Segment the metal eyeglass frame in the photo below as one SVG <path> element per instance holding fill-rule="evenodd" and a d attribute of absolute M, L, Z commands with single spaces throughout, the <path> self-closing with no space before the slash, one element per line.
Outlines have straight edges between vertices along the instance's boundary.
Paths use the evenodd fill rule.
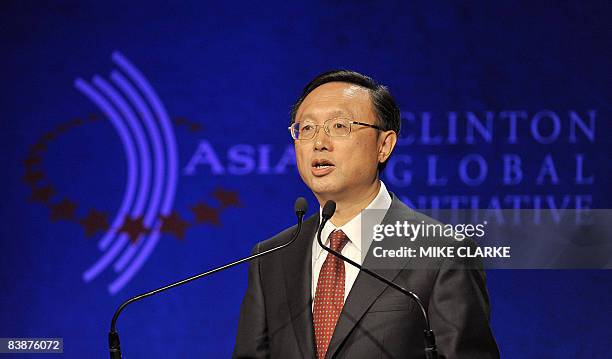
<path fill-rule="evenodd" d="M 352 131 L 352 125 L 359 125 L 369 127 L 377 130 L 382 131 L 384 130 L 378 126 L 371 124 L 357 121 L 347 120 L 349 126 L 349 130 L 347 134 L 342 136 L 332 136 L 329 129 L 327 125 L 329 121 L 335 120 L 336 118 L 326 120 L 323 124 L 312 124 L 316 127 L 313 136 L 310 138 L 304 139 L 306 138 L 295 138 L 293 127 L 297 122 L 292 123 L 288 128 L 292 138 L 295 140 L 305 141 L 310 140 L 315 138 L 320 128 L 323 127 L 324 131 L 328 136 L 333 137 L 347 137 Z"/>

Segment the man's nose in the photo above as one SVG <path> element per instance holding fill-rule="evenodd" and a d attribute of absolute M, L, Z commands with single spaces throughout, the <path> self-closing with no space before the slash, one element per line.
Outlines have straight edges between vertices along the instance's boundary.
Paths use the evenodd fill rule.
<path fill-rule="evenodd" d="M 313 139 L 314 146 L 314 150 L 325 150 L 323 149 L 330 150 L 331 148 L 331 138 L 327 133 L 323 125 L 317 128 L 315 135 Z"/>

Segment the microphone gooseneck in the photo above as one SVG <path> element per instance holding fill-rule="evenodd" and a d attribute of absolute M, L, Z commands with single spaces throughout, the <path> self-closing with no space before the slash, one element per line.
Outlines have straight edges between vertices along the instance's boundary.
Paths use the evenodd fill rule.
<path fill-rule="evenodd" d="M 117 309 L 113 315 L 108 336 L 109 344 L 110 359 L 122 359 L 120 344 L 119 335 L 116 329 L 116 323 L 119 316 L 125 307 L 132 303 L 167 290 L 210 275 L 224 270 L 234 266 L 274 252 L 288 246 L 296 240 L 301 231 L 304 216 L 307 210 L 307 202 L 303 197 L 299 197 L 295 203 L 294 209 L 298 220 L 297 227 L 291 238 L 288 242 L 266 250 L 262 252 L 251 255 L 238 260 L 213 269 L 173 283 L 167 285 L 131 298 L 123 302 Z"/>
<path fill-rule="evenodd" d="M 381 281 L 397 290 L 413 299 L 419 307 L 422 313 L 425 323 L 425 328 L 424 332 L 425 340 L 425 354 L 427 359 L 437 359 L 438 357 L 437 349 L 435 341 L 435 333 L 431 330 L 427 312 L 420 298 L 414 293 L 385 278 L 382 276 L 364 267 L 334 250 L 324 245 L 321 238 L 321 234 L 324 227 L 328 220 L 335 214 L 336 204 L 334 201 L 330 200 L 323 205 L 321 222 L 317 232 L 317 240 L 319 244 L 323 249 L 371 276 Z"/>

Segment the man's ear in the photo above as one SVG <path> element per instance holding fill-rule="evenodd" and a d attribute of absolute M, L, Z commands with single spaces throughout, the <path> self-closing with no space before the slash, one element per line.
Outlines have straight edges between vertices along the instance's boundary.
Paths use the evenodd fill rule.
<path fill-rule="evenodd" d="M 397 135 L 395 131 L 390 130 L 381 132 L 379 138 L 379 142 L 378 149 L 379 147 L 378 159 L 379 163 L 384 163 L 390 156 L 397 142 Z"/>

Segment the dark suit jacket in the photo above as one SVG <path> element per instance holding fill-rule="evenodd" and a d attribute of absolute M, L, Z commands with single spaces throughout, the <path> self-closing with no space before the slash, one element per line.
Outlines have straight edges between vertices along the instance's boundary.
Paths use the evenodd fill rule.
<path fill-rule="evenodd" d="M 319 221 L 318 213 L 304 221 L 301 235 L 288 247 L 253 261 L 250 265 L 248 287 L 242 305 L 233 358 L 312 359 L 316 355 L 311 306 L 311 257 L 313 240 Z M 382 275 L 418 295 L 427 308 L 431 326 L 435 330 L 440 358 L 464 358 L 468 359 L 499 358 L 499 353 L 489 325 L 489 302 L 483 270 L 457 270 L 457 258 L 436 258 L 432 269 L 412 269 L 376 270 Z M 414 301 L 392 288 L 361 271 L 347 297 L 325 358 L 373 359 L 378 358 L 424 358 L 424 322 L 420 311 Z M 393 195 L 393 202 L 382 224 L 411 220 L 431 222 L 429 218 L 410 209 Z M 292 227 L 267 240 L 256 245 L 253 252 L 259 252 L 288 241 L 296 228 Z M 375 259 L 370 252 L 363 263 L 365 267 Z"/>

